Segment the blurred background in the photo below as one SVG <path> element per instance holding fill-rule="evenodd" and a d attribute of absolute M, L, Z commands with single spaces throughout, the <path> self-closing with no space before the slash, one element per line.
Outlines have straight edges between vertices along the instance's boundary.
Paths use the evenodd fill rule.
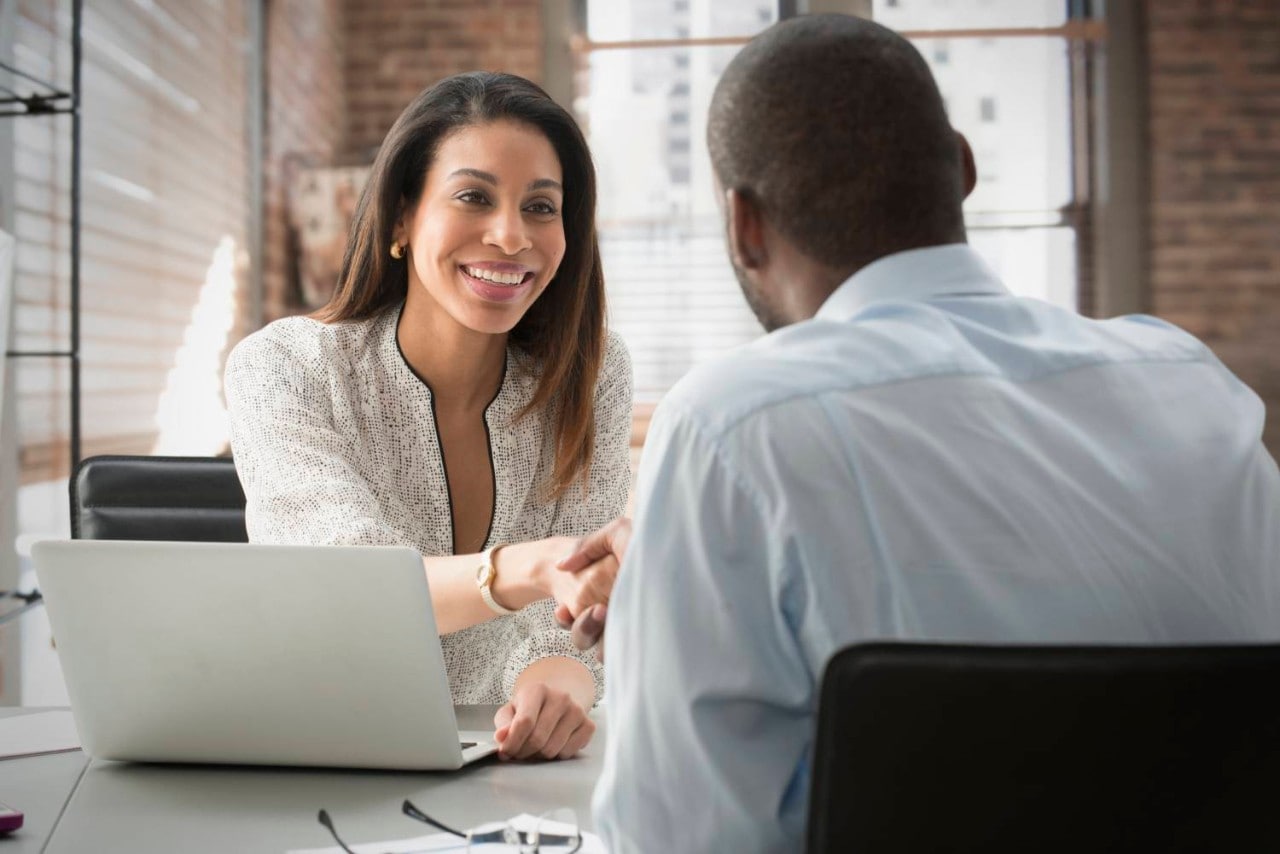
<path fill-rule="evenodd" d="M 689 367 L 760 335 L 726 263 L 704 141 L 706 108 L 720 72 L 746 39 L 778 19 L 819 10 L 870 16 L 912 38 L 936 74 L 953 124 L 968 136 L 976 155 L 980 185 L 965 205 L 971 240 L 1015 291 L 1103 317 L 1138 311 L 1159 315 L 1203 338 L 1268 403 L 1268 446 L 1280 451 L 1280 6 L 1264 0 L 362 0 L 0 0 L 0 332 L 6 355 L 0 390 L 0 590 L 34 585 L 26 559 L 30 541 L 67 534 L 67 476 L 76 459 L 100 453 L 219 454 L 228 450 L 220 368 L 234 342 L 266 322 L 321 306 L 332 289 L 351 213 L 378 144 L 398 114 L 419 90 L 452 73 L 476 69 L 505 70 L 536 80 L 578 117 L 590 139 L 600 179 L 599 224 L 613 327 L 628 340 L 635 363 L 637 397 L 632 450 L 638 454 L 653 405 Z M 0 703 L 66 703 L 41 613 L 0 627 Z"/>

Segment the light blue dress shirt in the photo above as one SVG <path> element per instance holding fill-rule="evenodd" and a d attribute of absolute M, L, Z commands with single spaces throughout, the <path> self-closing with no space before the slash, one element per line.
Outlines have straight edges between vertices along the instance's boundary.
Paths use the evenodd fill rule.
<path fill-rule="evenodd" d="M 606 700 L 610 724 L 604 773 L 595 794 L 596 824 L 613 853 L 801 851 L 807 806 L 808 763 L 820 676 L 832 652 L 857 641 L 883 639 L 1034 643 L 1247 641 L 1280 638 L 1280 474 L 1261 442 L 1264 407 L 1198 340 L 1165 322 L 1141 315 L 1097 322 L 1043 302 L 1012 296 L 971 249 L 959 243 L 879 259 L 842 284 L 814 318 L 768 335 L 729 358 L 693 371 L 670 392 L 653 419 L 640 467 L 633 538 L 611 603 L 606 636 Z"/>

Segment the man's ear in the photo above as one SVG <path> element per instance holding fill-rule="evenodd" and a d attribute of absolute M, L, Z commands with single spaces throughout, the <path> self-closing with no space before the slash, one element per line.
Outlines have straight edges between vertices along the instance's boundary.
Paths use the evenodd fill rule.
<path fill-rule="evenodd" d="M 975 159 L 971 148 L 965 136 L 960 131 L 955 131 L 956 140 L 960 151 L 963 183 L 963 198 L 967 198 L 973 191 L 976 186 L 977 178 Z"/>
<path fill-rule="evenodd" d="M 763 215 L 757 202 L 749 193 L 736 189 L 726 190 L 724 198 L 726 210 L 729 251 L 736 266 L 744 270 L 757 270 L 768 261 Z"/>

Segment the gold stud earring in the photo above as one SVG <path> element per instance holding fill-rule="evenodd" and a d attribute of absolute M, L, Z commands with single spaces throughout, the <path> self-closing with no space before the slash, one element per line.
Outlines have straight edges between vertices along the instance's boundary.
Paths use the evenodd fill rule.
<path fill-rule="evenodd" d="M 390 254 L 393 259 L 401 259 L 404 255 L 404 249 L 398 241 L 393 241 L 390 247 Z"/>

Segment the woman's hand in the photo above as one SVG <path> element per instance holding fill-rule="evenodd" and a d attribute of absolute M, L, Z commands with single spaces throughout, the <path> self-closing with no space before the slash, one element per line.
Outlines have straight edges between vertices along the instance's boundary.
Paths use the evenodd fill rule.
<path fill-rule="evenodd" d="M 555 598 L 557 615 L 575 619 L 595 605 L 605 605 L 609 602 L 620 566 L 620 559 L 610 552 L 576 570 L 570 571 L 560 568 L 564 561 L 557 561 L 547 574 L 546 586 L 549 594 Z M 571 560 L 577 557 L 579 546 L 575 544 L 575 551 L 564 559 Z"/>
<path fill-rule="evenodd" d="M 568 759 L 580 752 L 593 736 L 596 726 L 569 690 L 564 690 L 543 682 L 529 681 L 524 684 L 518 684 L 511 700 L 498 711 L 494 719 L 496 740 L 499 746 L 499 757 L 506 759 Z"/>
<path fill-rule="evenodd" d="M 577 571 L 568 572 L 557 568 L 562 561 L 576 557 L 585 541 L 569 537 L 553 537 L 538 541 L 505 546 L 495 552 L 493 558 L 496 574 L 491 592 L 499 603 L 518 610 L 531 602 L 546 598 L 554 598 L 558 607 L 575 618 L 591 606 L 608 602 L 620 562 L 611 553 Z"/>
<path fill-rule="evenodd" d="M 607 605 L 631 536 L 631 519 L 620 517 L 591 534 L 576 541 L 571 551 L 555 563 L 558 574 L 553 572 L 550 584 L 557 602 L 557 618 L 563 626 L 570 624 L 595 605 Z M 559 591 L 566 586 L 566 575 L 573 579 L 573 584 L 567 586 L 571 593 L 563 596 Z"/>
<path fill-rule="evenodd" d="M 573 573 L 556 568 L 563 560 L 577 554 L 591 538 L 556 536 L 528 542 L 508 544 L 494 550 L 491 557 L 495 571 L 489 593 L 500 606 L 517 611 L 535 602 L 551 598 L 574 619 L 594 605 L 607 603 L 617 574 L 618 560 L 611 557 Z M 477 570 L 481 563 L 481 554 L 423 557 L 423 564 L 428 577 L 437 629 L 442 634 L 448 634 L 494 619 L 494 613 L 479 595 L 476 585 Z"/>

